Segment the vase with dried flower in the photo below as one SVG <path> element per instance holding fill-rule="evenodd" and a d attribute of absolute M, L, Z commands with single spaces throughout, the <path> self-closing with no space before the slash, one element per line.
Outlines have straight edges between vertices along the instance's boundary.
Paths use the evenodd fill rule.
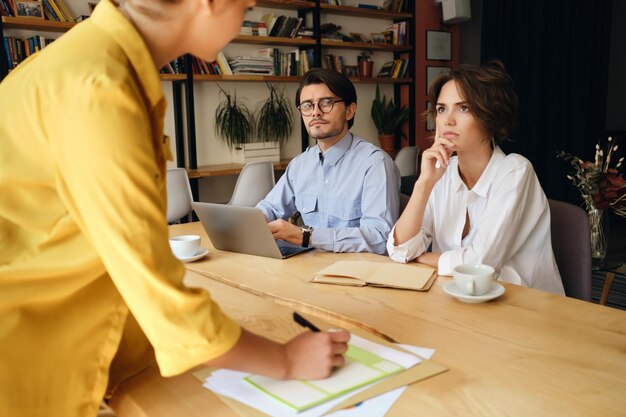
<path fill-rule="evenodd" d="M 610 136 L 604 149 L 597 143 L 594 161 L 584 161 L 580 158 L 569 153 L 561 151 L 557 155 L 571 164 L 572 170 L 566 177 L 579 189 L 589 216 L 592 257 L 595 263 L 602 263 L 607 253 L 608 223 L 606 210 L 611 210 L 621 217 L 626 217 L 626 181 L 620 172 L 625 157 L 617 158 L 618 146 Z"/>

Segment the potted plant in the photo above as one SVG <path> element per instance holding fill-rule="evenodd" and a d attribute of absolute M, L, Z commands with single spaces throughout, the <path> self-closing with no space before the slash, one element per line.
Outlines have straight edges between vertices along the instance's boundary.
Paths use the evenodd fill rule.
<path fill-rule="evenodd" d="M 357 59 L 358 59 L 358 73 L 359 77 L 372 77 L 373 62 L 371 60 L 372 52 L 367 50 L 363 50 L 359 55 Z"/>
<path fill-rule="evenodd" d="M 402 124 L 408 119 L 409 111 L 406 107 L 398 107 L 392 99 L 387 100 L 386 96 L 381 96 L 379 86 L 377 84 L 376 96 L 372 104 L 371 115 L 377 130 L 379 137 L 380 144 L 382 149 L 391 154 L 395 151 L 395 145 L 398 132 L 404 136 L 404 132 L 401 131 Z"/>
<path fill-rule="evenodd" d="M 220 92 L 226 97 L 218 106 L 215 113 L 215 132 L 218 137 L 222 138 L 229 147 L 234 148 L 241 148 L 243 144 L 250 142 L 254 135 L 255 129 L 253 116 L 247 107 L 237 99 L 236 94 L 231 94 L 218 85 Z"/>
<path fill-rule="evenodd" d="M 284 91 L 278 89 L 271 83 L 267 82 L 266 84 L 269 90 L 269 97 L 257 111 L 255 120 L 257 131 L 257 137 L 260 141 L 267 142 L 274 142 L 281 145 L 291 136 L 293 129 L 293 112 L 291 104 L 288 99 L 284 96 Z"/>

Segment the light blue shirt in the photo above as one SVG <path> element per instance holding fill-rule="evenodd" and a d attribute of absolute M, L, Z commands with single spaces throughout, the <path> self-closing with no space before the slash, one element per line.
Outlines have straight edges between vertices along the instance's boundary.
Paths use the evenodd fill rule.
<path fill-rule="evenodd" d="M 400 179 L 399 172 L 394 162 L 383 150 L 349 133 L 322 155 L 319 146 L 310 147 L 291 161 L 284 174 L 269 194 L 256 207 L 262 210 L 269 220 L 287 219 L 299 210 L 305 224 L 314 228 L 309 245 L 323 250 L 337 252 L 369 252 L 385 254 L 387 237 L 399 214 L 399 193 Z"/>

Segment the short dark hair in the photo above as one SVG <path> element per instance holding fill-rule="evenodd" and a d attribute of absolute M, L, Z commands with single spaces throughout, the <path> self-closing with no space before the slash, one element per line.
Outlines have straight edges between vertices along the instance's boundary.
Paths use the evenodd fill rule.
<path fill-rule="evenodd" d="M 300 106 L 300 97 L 302 89 L 306 86 L 314 84 L 323 84 L 327 86 L 333 94 L 342 99 L 347 106 L 353 103 L 357 104 L 357 96 L 355 88 L 352 82 L 344 75 L 333 70 L 322 68 L 313 68 L 306 72 L 303 76 L 297 91 L 295 100 L 296 106 Z M 354 117 L 348 121 L 348 127 L 351 128 L 354 122 Z"/>
<path fill-rule="evenodd" d="M 426 112 L 427 117 L 436 118 L 436 105 L 443 86 L 449 81 L 454 81 L 461 97 L 468 103 L 470 109 L 477 121 L 494 140 L 495 144 L 498 145 L 508 138 L 515 126 L 518 104 L 518 99 L 514 89 L 514 83 L 500 60 L 489 61 L 485 66 L 461 65 L 457 68 L 441 75 L 434 80 L 429 87 L 428 100 L 430 107 Z"/>

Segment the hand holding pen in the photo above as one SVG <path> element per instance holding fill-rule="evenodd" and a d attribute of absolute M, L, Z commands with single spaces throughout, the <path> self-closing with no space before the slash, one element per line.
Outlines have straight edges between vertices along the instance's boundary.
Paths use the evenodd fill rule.
<path fill-rule="evenodd" d="M 312 331 L 304 332 L 300 334 L 287 343 L 286 348 L 288 365 L 294 374 L 303 375 L 301 374 L 312 375 L 307 379 L 319 379 L 328 377 L 334 368 L 342 366 L 345 362 L 343 355 L 348 349 L 348 342 L 350 338 L 350 333 L 344 330 L 334 332 L 323 332 L 303 317 L 296 313 L 293 316 L 296 322 Z"/>

